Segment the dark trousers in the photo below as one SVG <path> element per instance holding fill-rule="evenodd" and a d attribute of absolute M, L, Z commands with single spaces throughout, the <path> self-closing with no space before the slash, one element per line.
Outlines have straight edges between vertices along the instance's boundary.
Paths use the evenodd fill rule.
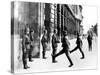
<path fill-rule="evenodd" d="M 83 58 L 84 56 L 84 54 L 80 46 L 76 46 L 72 51 L 69 52 L 71 53 L 75 51 L 78 49 L 79 49 L 79 50 L 82 55 Z"/>
<path fill-rule="evenodd" d="M 52 55 L 56 55 L 57 49 L 58 48 L 53 48 Z M 52 58 L 52 62 L 55 62 L 55 58 L 53 56 Z"/>
<path fill-rule="evenodd" d="M 92 40 L 88 40 L 88 43 L 89 51 L 92 50 Z"/>
<path fill-rule="evenodd" d="M 65 54 L 68 59 L 70 63 L 71 66 L 73 63 L 69 55 L 67 48 L 63 48 L 60 52 L 55 55 L 55 58 L 60 55 L 64 53 L 65 53 Z"/>
<path fill-rule="evenodd" d="M 29 53 L 28 57 L 29 55 L 29 61 L 33 60 L 32 59 L 32 54 L 33 46 L 31 44 L 30 48 Z"/>
<path fill-rule="evenodd" d="M 42 52 L 43 58 L 47 58 L 45 57 L 46 51 L 46 49 L 44 47 Z"/>
<path fill-rule="evenodd" d="M 24 69 L 27 68 L 27 62 L 28 52 L 29 50 L 22 49 L 22 50 L 23 53 L 22 58 Z"/>

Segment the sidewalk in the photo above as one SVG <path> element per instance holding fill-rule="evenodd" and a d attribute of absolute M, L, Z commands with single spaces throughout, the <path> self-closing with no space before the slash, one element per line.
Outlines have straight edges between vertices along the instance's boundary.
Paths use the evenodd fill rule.
<path fill-rule="evenodd" d="M 69 68 L 69 66 L 68 68 L 69 62 L 65 55 L 66 54 L 62 54 L 62 55 L 57 57 L 56 60 L 59 62 L 55 63 L 52 63 L 52 61 L 51 54 L 52 50 L 46 52 L 46 55 L 47 59 L 43 59 L 37 58 L 39 59 L 32 59 L 35 61 L 31 62 L 28 62 L 28 64 L 30 67 L 30 68 L 26 70 L 24 69 L 20 69 L 15 72 L 18 73 L 24 73 L 39 72 L 44 72 L 48 71 L 46 72 L 53 71 L 64 71 L 71 70 L 86 69 L 95 69 L 96 67 L 97 61 L 96 63 L 97 59 L 97 45 L 93 40 L 93 46 L 94 44 L 93 49 L 93 50 L 94 51 L 90 52 L 88 50 L 87 40 L 85 39 L 83 39 L 83 47 L 82 49 L 85 55 L 85 59 L 80 59 L 81 55 L 78 49 L 77 51 L 76 51 L 71 54 L 70 55 L 71 58 L 74 64 L 73 66 Z M 75 43 L 76 39 L 69 40 L 70 42 L 70 50 L 74 48 L 75 47 Z M 57 50 L 58 53 L 60 49 L 61 51 L 62 46 L 61 48 L 61 43 L 58 44 L 58 50 L 57 48 L 58 52 Z"/>

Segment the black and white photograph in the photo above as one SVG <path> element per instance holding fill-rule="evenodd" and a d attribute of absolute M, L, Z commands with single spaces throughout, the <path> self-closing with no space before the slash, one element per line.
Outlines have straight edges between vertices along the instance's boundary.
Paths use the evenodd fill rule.
<path fill-rule="evenodd" d="M 14 73 L 27 73 L 46 72 L 64 71 L 75 70 L 76 70 L 97 69 L 98 49 L 98 12 L 98 8 L 95 6 L 82 5 L 74 4 L 70 4 L 64 3 L 66 4 L 54 3 L 37 2 L 19 1 L 12 1 L 11 4 L 11 72 Z"/>

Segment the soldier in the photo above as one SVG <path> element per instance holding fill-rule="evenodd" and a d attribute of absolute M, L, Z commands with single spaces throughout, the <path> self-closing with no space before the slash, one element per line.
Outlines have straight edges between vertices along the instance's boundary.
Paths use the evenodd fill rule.
<path fill-rule="evenodd" d="M 53 52 L 52 50 L 52 55 L 55 55 L 57 50 L 57 43 L 59 43 L 57 36 L 57 28 L 56 30 L 55 28 L 54 33 L 52 37 L 52 46 Z M 52 57 L 52 61 L 53 63 L 57 62 L 54 57 Z"/>
<path fill-rule="evenodd" d="M 44 33 L 41 40 L 42 45 L 43 49 L 42 53 L 43 57 L 43 59 L 46 59 L 45 55 L 47 47 L 48 40 L 47 39 L 47 30 L 44 30 Z"/>
<path fill-rule="evenodd" d="M 69 53 L 69 46 L 70 44 L 67 37 L 66 38 L 67 32 L 63 31 L 64 37 L 63 35 L 62 44 L 63 49 L 58 53 L 52 56 L 55 58 L 60 55 L 64 53 L 65 53 L 65 54 L 68 59 L 70 63 L 69 67 L 73 66 L 73 63 L 70 58 Z"/>
<path fill-rule="evenodd" d="M 81 59 L 84 59 L 84 54 L 82 50 L 83 49 L 81 49 L 83 44 L 81 39 L 80 38 L 79 33 L 77 33 L 77 38 L 76 42 L 77 46 L 71 51 L 69 52 L 71 53 L 78 49 L 79 49 L 79 50 L 82 55 Z"/>
<path fill-rule="evenodd" d="M 27 66 L 27 61 L 28 53 L 30 49 L 30 39 L 29 34 L 29 30 L 28 28 L 26 32 L 25 30 L 25 35 L 23 36 L 22 43 L 22 47 L 23 57 L 22 57 L 24 69 L 30 68 Z"/>
<path fill-rule="evenodd" d="M 32 29 L 30 32 L 30 41 L 31 41 L 29 53 L 29 61 L 32 62 L 33 61 L 32 58 L 32 52 L 33 48 L 34 36 L 34 31 Z"/>

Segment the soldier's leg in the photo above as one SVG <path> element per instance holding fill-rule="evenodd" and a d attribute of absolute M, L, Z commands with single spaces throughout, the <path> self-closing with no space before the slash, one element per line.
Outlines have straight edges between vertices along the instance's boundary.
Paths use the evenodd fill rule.
<path fill-rule="evenodd" d="M 23 61 L 24 69 L 30 68 L 27 66 L 27 54 L 29 53 L 24 53 L 23 56 Z"/>
<path fill-rule="evenodd" d="M 27 49 L 25 55 L 25 59 L 27 68 L 29 68 L 31 67 L 28 67 L 27 62 L 27 61 L 29 54 L 29 50 L 31 49 Z"/>
<path fill-rule="evenodd" d="M 55 56 L 54 58 L 53 56 L 56 55 L 56 50 L 58 49 L 54 48 L 52 52 L 52 62 L 54 63 L 58 61 L 55 60 Z"/>
<path fill-rule="evenodd" d="M 80 51 L 82 55 L 81 59 L 85 59 L 83 58 L 85 57 L 83 52 L 81 48 L 79 46 L 79 51 Z"/>
<path fill-rule="evenodd" d="M 46 52 L 44 48 L 43 47 L 42 56 L 43 54 L 43 59 L 46 59 L 45 54 Z"/>
<path fill-rule="evenodd" d="M 90 49 L 92 52 L 92 40 L 90 40 Z"/>
<path fill-rule="evenodd" d="M 25 68 L 25 57 L 24 48 L 22 46 L 22 56 L 23 68 Z"/>
<path fill-rule="evenodd" d="M 26 69 L 26 66 L 25 55 L 23 51 L 22 62 L 23 60 L 23 68 Z"/>
<path fill-rule="evenodd" d="M 56 57 L 64 53 L 64 52 L 63 48 L 60 52 L 54 55 L 52 55 L 52 62 L 55 63 L 57 61 L 53 61 L 57 58 Z"/>
<path fill-rule="evenodd" d="M 78 49 L 78 46 L 77 46 L 71 51 L 69 52 L 71 53 Z"/>
<path fill-rule="evenodd" d="M 29 52 L 29 61 L 32 62 L 33 61 L 32 58 L 32 54 L 33 46 L 31 44 Z"/>
<path fill-rule="evenodd" d="M 64 53 L 64 47 L 60 52 L 54 55 L 55 58 L 60 55 Z"/>
<path fill-rule="evenodd" d="M 91 51 L 91 40 L 89 40 L 89 51 Z"/>
<path fill-rule="evenodd" d="M 67 50 L 66 49 L 65 53 L 70 63 L 69 67 L 73 66 L 73 63 L 69 55 Z"/>
<path fill-rule="evenodd" d="M 55 55 L 57 50 L 56 48 L 53 48 L 52 54 Z"/>
<path fill-rule="evenodd" d="M 23 55 L 22 55 L 23 67 L 25 69 L 27 69 L 27 60 L 26 49 L 22 48 Z"/>

